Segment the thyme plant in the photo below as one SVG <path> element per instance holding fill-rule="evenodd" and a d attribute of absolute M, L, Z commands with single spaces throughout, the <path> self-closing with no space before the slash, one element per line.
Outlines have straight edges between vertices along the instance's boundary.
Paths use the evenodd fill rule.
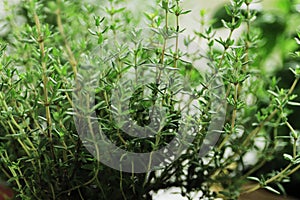
<path fill-rule="evenodd" d="M 135 16 L 128 7 L 126 0 L 109 0 L 100 4 L 76 0 L 24 0 L 14 6 L 4 1 L 5 9 L 10 12 L 2 21 L 7 31 L 2 33 L 0 41 L 0 104 L 1 108 L 0 123 L 0 149 L 1 179 L 6 180 L 14 190 L 17 199 L 150 199 L 157 190 L 180 187 L 181 195 L 193 200 L 192 192 L 200 192 L 200 199 L 236 199 L 241 195 L 262 188 L 278 193 L 284 192 L 281 184 L 300 169 L 299 132 L 289 121 L 293 108 L 300 105 L 295 92 L 300 77 L 299 54 L 300 35 L 294 27 L 285 28 L 284 37 L 272 43 L 265 33 L 264 12 L 252 9 L 253 0 L 231 0 L 224 8 L 224 16 L 215 16 L 215 23 L 205 21 L 206 11 L 200 11 L 200 27 L 193 36 L 186 35 L 181 21 L 182 15 L 188 15 L 191 11 L 183 9 L 181 0 L 155 0 L 148 10 Z M 272 48 L 278 43 L 285 44 L 286 40 L 289 44 L 281 54 L 294 59 L 289 68 L 294 80 L 285 88 L 279 87 L 280 83 L 267 63 Z M 255 176 L 262 166 L 279 155 L 287 161 L 286 166 Z M 296 1 L 291 1 L 287 12 L 297 16 Z M 220 27 L 228 31 L 228 35 L 218 39 L 215 35 Z M 256 153 L 256 161 L 248 162 L 249 153 Z M 289 128 L 288 134 L 280 134 L 281 127 Z M 238 38 L 232 37 L 238 29 L 243 32 Z M 198 45 L 199 41 L 206 44 L 205 50 Z M 147 28 L 143 28 L 142 22 L 147 22 Z M 249 185 L 250 180 L 256 182 Z M 118 152 L 123 152 L 118 158 Z"/>

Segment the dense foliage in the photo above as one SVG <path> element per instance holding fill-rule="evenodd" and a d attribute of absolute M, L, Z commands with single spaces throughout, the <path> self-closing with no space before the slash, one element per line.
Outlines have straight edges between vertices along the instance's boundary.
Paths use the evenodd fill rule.
<path fill-rule="evenodd" d="M 154 192 L 172 187 L 179 187 L 183 196 L 193 199 L 192 192 L 200 192 L 201 199 L 213 199 L 217 197 L 228 199 L 236 199 L 242 194 L 265 188 L 277 193 L 285 193 L 281 183 L 287 181 L 300 168 L 299 125 L 295 120 L 290 121 L 294 108 L 300 105 L 295 91 L 300 77 L 300 36 L 297 32 L 300 22 L 298 1 L 281 1 L 276 14 L 269 11 L 252 9 L 253 0 L 233 0 L 215 14 L 213 22 L 207 22 L 204 9 L 199 13 L 200 25 L 193 36 L 186 36 L 181 19 L 182 15 L 188 15 L 191 11 L 182 9 L 180 0 L 155 0 L 146 12 L 129 10 L 125 0 L 109 0 L 100 4 L 78 0 L 25 0 L 14 6 L 5 1 L 6 10 L 13 10 L 2 22 L 0 61 L 0 149 L 1 179 L 7 180 L 19 199 L 151 199 Z M 150 153 L 147 162 L 141 162 L 139 167 L 148 169 L 147 173 L 138 173 L 132 164 L 130 173 L 118 165 L 115 169 L 105 165 L 110 158 L 102 157 L 103 135 L 125 152 Z M 284 165 L 272 170 L 262 169 L 270 161 L 280 157 L 286 160 Z M 161 159 L 151 160 L 152 152 L 167 146 L 172 141 L 173 146 L 162 152 Z M 127 132 L 139 132 L 131 127 L 141 127 L 151 136 L 142 138 Z M 286 72 L 288 68 L 290 80 L 283 76 L 281 82 L 275 75 L 280 71 Z M 219 38 L 215 36 L 219 29 L 225 29 L 229 35 Z M 94 113 L 93 120 L 84 118 L 87 114 Z M 232 35 L 239 30 L 243 33 L 236 38 Z M 247 161 L 250 154 L 256 156 L 252 162 Z M 256 182 L 249 187 L 244 187 L 250 180 Z M 143 20 L 147 22 L 147 28 L 142 26 Z M 97 129 L 102 130 L 97 134 L 93 133 Z"/>

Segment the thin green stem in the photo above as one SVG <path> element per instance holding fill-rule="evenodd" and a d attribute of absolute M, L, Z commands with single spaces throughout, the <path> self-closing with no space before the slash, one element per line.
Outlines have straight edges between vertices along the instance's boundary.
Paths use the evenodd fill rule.
<path fill-rule="evenodd" d="M 260 184 L 257 184 L 254 186 L 242 192 L 242 194 L 250 193 L 255 191 L 265 186 L 266 185 L 279 179 L 286 175 L 286 173 L 292 166 L 292 164 L 290 164 L 284 168 L 281 172 L 274 176 L 266 180 L 263 184 L 264 185 Z"/>
<path fill-rule="evenodd" d="M 127 200 L 126 195 L 123 188 L 123 176 L 122 167 L 122 163 L 120 166 L 120 180 L 119 184 L 121 192 L 122 195 L 124 200 Z M 122 161 L 122 158 L 121 159 Z"/>
<path fill-rule="evenodd" d="M 157 71 L 156 81 L 156 85 L 159 85 L 160 84 L 161 74 L 162 76 L 162 71 L 164 68 L 164 60 L 166 48 L 167 41 L 168 35 L 168 10 L 166 10 L 165 13 L 165 27 L 166 35 L 163 36 L 163 41 L 164 39 L 163 44 L 162 51 L 160 61 L 160 66 L 157 65 L 156 71 Z"/>
<path fill-rule="evenodd" d="M 59 7 L 56 11 L 56 18 L 58 29 L 63 39 L 65 48 L 68 55 L 68 59 L 73 71 L 75 80 L 76 80 L 77 76 L 77 67 L 78 63 L 71 49 L 65 33 L 64 28 L 62 23 L 61 14 L 61 10 Z M 61 6 L 61 0 L 57 0 L 57 5 Z"/>
<path fill-rule="evenodd" d="M 52 158 L 54 162 L 55 164 L 56 162 L 56 158 L 54 150 L 52 135 L 52 121 L 51 117 L 50 104 L 48 94 L 49 93 L 48 89 L 48 85 L 49 79 L 47 75 L 47 65 L 46 60 L 45 45 L 44 43 L 45 39 L 42 33 L 40 21 L 38 16 L 34 11 L 34 19 L 37 30 L 38 35 L 38 39 L 37 39 L 39 46 L 40 52 L 40 56 L 43 74 L 43 86 L 44 100 L 44 104 L 46 113 L 47 129 L 46 127 L 47 134 L 50 144 L 50 149 Z"/>
<path fill-rule="evenodd" d="M 237 107 L 236 107 L 238 95 L 238 85 L 235 85 L 234 90 L 235 90 L 234 93 L 234 101 L 235 105 L 233 111 L 231 121 L 231 132 L 225 136 L 225 137 L 222 141 L 220 145 L 219 145 L 217 149 L 219 150 L 217 151 L 220 151 L 229 139 L 230 137 L 234 132 L 236 116 L 237 116 Z"/>
<path fill-rule="evenodd" d="M 298 138 L 293 137 L 293 158 L 295 159 L 297 155 L 297 140 Z M 294 129 L 287 120 L 285 123 L 292 133 L 293 136 L 298 134 L 296 132 Z"/>
<path fill-rule="evenodd" d="M 178 54 L 179 38 L 179 33 L 180 29 L 179 20 L 179 15 L 176 14 L 176 30 L 175 47 L 174 62 L 174 68 L 177 68 L 177 64 L 179 57 L 178 59 Z M 177 0 L 176 3 L 177 5 L 175 6 L 179 7 L 179 3 Z"/>

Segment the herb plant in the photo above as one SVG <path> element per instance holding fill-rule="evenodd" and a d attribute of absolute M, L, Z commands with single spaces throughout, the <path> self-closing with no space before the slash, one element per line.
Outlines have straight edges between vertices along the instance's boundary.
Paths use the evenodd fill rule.
<path fill-rule="evenodd" d="M 181 20 L 182 15 L 188 15 L 190 11 L 182 9 L 182 2 L 178 0 L 156 0 L 148 11 L 135 15 L 127 7 L 126 0 L 108 0 L 100 6 L 96 3 L 77 0 L 25 0 L 16 5 L 11 5 L 5 0 L 5 8 L 13 11 L 2 21 L 6 31 L 2 32 L 0 54 L 0 149 L 1 179 L 6 180 L 14 190 L 17 199 L 150 199 L 157 190 L 177 187 L 181 189 L 181 195 L 193 200 L 193 192 L 200 192 L 200 199 L 236 199 L 242 194 L 264 188 L 276 193 L 285 193 L 281 183 L 289 180 L 290 176 L 300 169 L 299 132 L 289 121 L 293 108 L 300 105 L 295 91 L 300 77 L 299 54 L 300 35 L 294 27 L 282 26 L 273 42 L 267 34 L 267 13 L 252 9 L 253 0 L 231 0 L 224 8 L 223 16 L 215 16 L 215 22 L 205 22 L 206 11 L 200 11 L 200 27 L 193 36 L 186 35 Z M 288 57 L 290 61 L 288 66 L 293 80 L 284 87 L 279 87 L 281 83 L 272 67 L 283 68 Z M 281 157 L 287 161 L 286 166 L 258 174 L 259 170 L 276 157 Z M 289 1 L 285 17 L 291 14 L 288 20 L 293 21 L 300 13 L 296 9 L 296 1 Z M 285 46 L 280 57 L 281 65 L 277 66 L 269 61 L 273 50 Z M 220 27 L 228 31 L 227 37 L 216 38 L 215 34 Z M 256 153 L 256 161 L 247 162 L 248 153 Z M 113 157 L 119 150 L 124 153 L 117 161 Z M 244 31 L 237 39 L 232 35 L 238 30 Z M 149 157 L 130 157 L 130 152 Z M 119 148 L 113 150 L 108 146 L 108 142 Z M 147 28 L 142 28 L 142 19 L 147 22 Z M 205 43 L 207 48 L 200 47 L 196 42 Z M 287 133 L 282 134 L 282 128 L 288 129 Z M 115 160 L 118 165 L 110 166 Z M 249 180 L 256 183 L 249 186 Z"/>

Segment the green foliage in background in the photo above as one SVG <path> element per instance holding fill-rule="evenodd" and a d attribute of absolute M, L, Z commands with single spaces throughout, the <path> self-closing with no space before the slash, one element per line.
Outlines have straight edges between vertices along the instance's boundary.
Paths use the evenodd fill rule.
<path fill-rule="evenodd" d="M 185 31 L 180 17 L 191 12 L 183 9 L 179 0 L 156 0 L 148 11 L 137 11 L 137 16 L 128 8 L 126 0 L 107 0 L 100 5 L 79 0 L 25 0 L 14 6 L 5 1 L 5 8 L 13 12 L 1 20 L 3 28 L 0 39 L 0 151 L 1 179 L 6 180 L 14 190 L 18 199 L 150 199 L 156 191 L 173 187 L 179 187 L 183 196 L 193 199 L 192 192 L 201 192 L 201 199 L 212 199 L 219 197 L 226 199 L 236 199 L 242 194 L 264 188 L 277 193 L 285 193 L 281 183 L 286 181 L 300 169 L 299 124 L 290 121 L 294 108 L 300 105 L 299 99 L 295 93 L 300 76 L 300 65 L 299 2 L 295 1 L 278 1 L 278 12 L 251 9 L 253 0 L 233 0 L 214 16 L 214 23 L 205 22 L 206 11 L 199 12 L 200 26 L 195 35 L 184 38 L 185 49 L 179 48 L 179 35 Z M 98 84 L 95 90 L 95 105 L 91 110 L 96 111 L 98 123 L 108 138 L 122 149 L 137 153 L 154 151 L 168 144 L 174 137 L 178 137 L 182 114 L 177 92 L 182 90 L 194 97 L 198 105 L 194 107 L 201 115 L 186 116 L 194 120 L 193 133 L 184 133 L 195 136 L 194 141 L 188 144 L 188 149 L 175 161 L 170 158 L 170 163 L 167 167 L 143 174 L 119 172 L 104 165 L 88 152 L 78 134 L 73 117 L 76 113 L 72 95 L 79 86 L 73 83 L 86 75 L 83 71 L 90 66 L 96 68 Z M 148 126 L 152 105 L 157 104 L 167 112 L 166 123 L 154 136 L 142 139 L 130 136 L 120 129 L 114 117 L 118 111 L 111 105 L 112 93 L 124 75 L 132 71 L 134 81 L 149 79 L 148 71 L 154 71 L 154 82 L 144 85 L 138 85 L 130 98 L 129 117 L 141 126 Z M 220 74 L 224 83 L 226 97 L 221 97 L 227 104 L 225 122 L 218 142 L 203 158 L 198 155 L 214 112 L 222 112 L 211 107 L 212 92 L 206 84 L 209 77 L 193 68 L 204 60 L 212 72 Z M 286 160 L 285 165 L 272 170 L 265 170 L 257 176 L 259 170 L 278 156 Z M 175 83 L 181 79 L 177 74 L 185 77 L 193 89 L 162 84 L 162 78 Z M 187 53 L 186 49 L 196 42 L 205 43 L 207 50 Z M 283 83 L 276 76 L 277 71 L 288 69 L 291 80 Z M 219 28 L 227 30 L 227 36 L 219 38 L 214 35 Z M 254 153 L 257 160 L 249 163 L 247 157 L 249 152 Z M 235 39 L 232 35 L 239 29 L 243 33 Z M 242 187 L 251 180 L 256 182 L 250 187 Z M 142 29 L 141 23 L 146 21 L 148 29 Z M 171 39 L 176 43 L 172 47 L 168 44 Z M 120 117 L 129 113 L 117 113 Z"/>

